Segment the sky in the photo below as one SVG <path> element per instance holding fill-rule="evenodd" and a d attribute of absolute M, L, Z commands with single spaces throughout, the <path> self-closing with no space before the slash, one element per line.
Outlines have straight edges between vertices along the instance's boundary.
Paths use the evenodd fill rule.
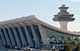
<path fill-rule="evenodd" d="M 32 15 L 34 15 L 39 19 L 49 24 L 56 26 L 56 27 L 60 27 L 58 22 L 53 21 L 52 18 L 54 18 L 54 14 L 55 16 L 59 11 L 58 7 L 59 7 L 63 4 L 64 4 L 69 7 L 68 12 L 72 13 L 73 14 L 74 14 L 75 21 L 71 22 L 68 23 L 68 30 L 71 31 L 80 31 L 80 0 L 0 0 L 0 22 L 3 21 L 13 19 L 22 17 Z"/>

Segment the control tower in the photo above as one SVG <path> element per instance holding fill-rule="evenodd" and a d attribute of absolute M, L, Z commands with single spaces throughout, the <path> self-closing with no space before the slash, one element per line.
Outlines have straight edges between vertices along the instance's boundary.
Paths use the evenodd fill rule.
<path fill-rule="evenodd" d="M 60 11 L 56 16 L 55 14 L 53 20 L 56 21 L 58 21 L 60 25 L 60 28 L 64 30 L 67 30 L 67 26 L 68 22 L 76 20 L 74 19 L 76 18 L 71 18 L 75 15 L 73 14 L 69 14 L 71 13 L 67 12 L 67 9 L 70 7 L 65 7 L 64 3 L 60 8 L 59 6 Z"/>

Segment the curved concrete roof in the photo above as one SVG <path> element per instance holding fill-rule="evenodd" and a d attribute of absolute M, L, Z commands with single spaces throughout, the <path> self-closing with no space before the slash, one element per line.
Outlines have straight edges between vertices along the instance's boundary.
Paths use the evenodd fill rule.
<path fill-rule="evenodd" d="M 56 31 L 68 34 L 78 36 L 80 36 L 80 34 L 79 33 L 75 33 L 63 30 L 51 25 L 40 20 L 35 17 L 35 15 L 29 15 L 31 16 L 21 17 L 23 18 L 18 18 L 6 21 L 0 22 L 0 28 L 5 25 L 8 24 L 6 25 L 11 24 L 19 23 L 28 22 L 26 21 L 33 23 L 33 22 L 36 23 L 40 24 L 49 28 Z"/>

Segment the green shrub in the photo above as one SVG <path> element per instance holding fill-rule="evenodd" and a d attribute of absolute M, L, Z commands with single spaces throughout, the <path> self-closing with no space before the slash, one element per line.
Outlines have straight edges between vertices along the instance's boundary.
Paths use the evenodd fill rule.
<path fill-rule="evenodd" d="M 78 41 L 74 40 L 72 40 L 72 44 L 77 45 L 78 43 Z"/>
<path fill-rule="evenodd" d="M 64 51 L 72 51 L 71 44 L 69 42 L 66 42 L 65 46 L 64 44 Z"/>

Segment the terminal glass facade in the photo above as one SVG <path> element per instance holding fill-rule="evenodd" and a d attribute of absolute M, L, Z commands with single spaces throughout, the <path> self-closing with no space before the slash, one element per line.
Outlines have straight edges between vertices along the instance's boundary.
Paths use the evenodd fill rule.
<path fill-rule="evenodd" d="M 75 40 L 79 41 L 80 39 L 80 37 L 73 35 L 61 32 L 54 30 L 51 29 L 45 26 L 42 27 L 46 30 L 44 31 L 48 33 L 46 33 L 49 39 L 49 41 L 53 43 L 53 44 L 56 43 L 64 43 L 68 41 L 69 42 L 73 41 L 71 40 Z"/>
<path fill-rule="evenodd" d="M 0 28 L 0 48 L 4 48 L 10 46 L 14 46 L 18 48 L 20 48 L 28 46 L 35 48 L 39 48 L 41 43 L 42 45 L 43 43 L 40 30 L 39 28 L 40 28 L 37 24 L 33 24 L 31 25 L 27 25 L 23 26 L 21 25 L 7 28 Z M 62 44 L 63 42 L 63 45 L 66 41 L 70 41 L 69 42 L 73 40 L 77 40 L 77 42 L 80 38 L 78 36 L 72 35 L 65 33 L 54 30 L 42 25 L 41 25 L 44 30 L 43 33 L 44 31 L 46 36 L 47 35 L 49 43 L 52 44 Z"/>
<path fill-rule="evenodd" d="M 25 28 L 24 26 L 20 26 L 19 24 L 19 26 L 15 26 L 7 28 L 0 28 L 0 40 L 1 44 L 0 44 L 2 49 L 3 48 L 10 46 L 14 46 L 18 48 L 20 48 L 28 46 L 32 47 L 37 48 L 38 45 L 40 45 L 41 41 L 41 36 L 38 25 L 33 24 L 32 26 L 34 31 L 33 31 L 32 30 L 31 26 L 29 25 L 25 25 Z M 37 36 L 34 37 L 34 36 L 33 32 L 35 32 L 35 35 Z M 33 39 L 35 38 L 36 37 L 37 38 L 36 39 Z M 38 42 L 40 43 L 36 44 Z M 37 39 L 37 42 L 36 41 L 36 40 Z"/>

